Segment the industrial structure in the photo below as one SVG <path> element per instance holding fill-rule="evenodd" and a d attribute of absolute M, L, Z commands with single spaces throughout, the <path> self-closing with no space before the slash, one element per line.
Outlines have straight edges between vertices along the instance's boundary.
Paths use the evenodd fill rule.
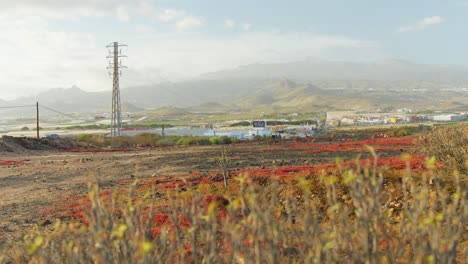
<path fill-rule="evenodd" d="M 107 68 L 109 71 L 109 76 L 112 76 L 113 80 L 112 101 L 111 129 L 111 137 L 117 137 L 121 136 L 122 124 L 121 104 L 120 95 L 120 88 L 119 79 L 122 73 L 121 69 L 127 67 L 122 65 L 122 61 L 118 59 L 126 56 L 122 54 L 120 47 L 127 46 L 118 42 L 114 42 L 106 46 L 109 50 L 109 54 L 107 57 L 109 60 L 109 64 Z"/>

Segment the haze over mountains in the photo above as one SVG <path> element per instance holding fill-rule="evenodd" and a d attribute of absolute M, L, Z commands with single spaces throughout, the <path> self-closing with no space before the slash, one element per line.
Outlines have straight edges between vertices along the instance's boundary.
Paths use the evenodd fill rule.
<path fill-rule="evenodd" d="M 396 59 L 390 59 L 374 62 L 350 62 L 328 61 L 312 59 L 308 59 L 298 62 L 271 64 L 253 64 L 240 67 L 236 69 L 206 74 L 201 78 L 212 79 L 247 79 L 268 78 L 282 76 L 301 82 L 316 80 L 368 80 L 391 81 L 398 81 L 402 80 L 409 81 L 431 81 L 449 83 L 468 83 L 468 68 L 451 65 L 433 65 L 417 64 L 402 60 Z"/>
<path fill-rule="evenodd" d="M 126 87 L 121 90 L 121 96 L 129 111 L 160 108 L 166 106 L 182 107 L 199 111 L 210 111 L 210 109 L 245 110 L 261 107 L 277 107 L 287 109 L 298 109 L 314 111 L 378 109 L 388 107 L 404 107 L 434 109 L 455 109 L 468 110 L 468 69 L 458 66 L 417 64 L 399 60 L 388 60 L 377 62 L 336 62 L 309 59 L 297 62 L 272 64 L 251 64 L 234 69 L 205 74 L 196 79 L 177 83 L 164 83 L 134 87 Z M 21 98 L 6 102 L 0 100 L 0 106 L 30 104 L 37 102 L 67 112 L 108 112 L 111 104 L 110 82 L 108 92 L 86 92 L 75 86 L 67 89 L 52 89 L 35 97 Z"/>

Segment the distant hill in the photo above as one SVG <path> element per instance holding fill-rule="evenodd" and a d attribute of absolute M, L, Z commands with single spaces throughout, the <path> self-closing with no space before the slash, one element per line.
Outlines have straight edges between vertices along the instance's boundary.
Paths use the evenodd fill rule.
<path fill-rule="evenodd" d="M 238 106 L 234 104 L 223 104 L 216 102 L 207 102 L 199 105 L 195 105 L 187 108 L 192 112 L 205 113 L 221 113 L 238 109 Z"/>
<path fill-rule="evenodd" d="M 162 112 L 174 112 L 180 114 L 195 112 L 249 111 L 256 109 L 280 108 L 316 111 L 374 109 L 389 107 L 401 107 L 435 109 L 447 109 L 468 110 L 468 69 L 456 66 L 432 65 L 417 64 L 399 60 L 360 63 L 356 62 L 333 62 L 308 59 L 303 61 L 278 64 L 253 64 L 230 70 L 206 74 L 196 79 L 174 83 L 169 82 L 151 85 L 122 88 L 121 93 L 123 111 L 137 112 L 145 109 L 154 111 L 158 109 Z M 0 106 L 13 105 L 34 104 L 37 100 L 43 105 L 68 113 L 81 112 L 110 112 L 111 104 L 111 91 L 101 92 L 86 92 L 74 86 L 70 88 L 51 89 L 36 96 L 8 101 L 0 101 Z M 31 109 L 20 109 L 8 110 L 0 109 L 0 113 L 4 115 L 30 114 Z"/>
<path fill-rule="evenodd" d="M 58 110 L 62 112 L 71 113 L 80 113 L 101 111 L 108 110 L 111 105 L 111 97 L 110 92 L 87 92 L 75 86 L 68 88 L 55 88 L 41 93 L 36 96 L 24 97 L 9 101 L 5 104 L 10 105 L 33 105 L 38 101 L 40 105 Z M 8 114 L 27 114 L 32 111 L 26 108 L 26 109 L 5 110 L 1 113 Z"/>
<path fill-rule="evenodd" d="M 351 81 L 356 80 L 403 81 L 426 81 L 456 84 L 468 84 L 468 68 L 458 66 L 446 65 L 431 65 L 411 63 L 407 61 L 391 59 L 375 62 L 351 62 L 329 61 L 310 59 L 301 61 L 288 63 L 266 64 L 253 64 L 239 67 L 234 69 L 205 74 L 199 78 L 204 79 L 216 80 L 223 79 L 266 79 L 277 78 L 285 76 L 290 79 L 300 82 L 305 82 L 315 80 L 346 80 Z"/>
<path fill-rule="evenodd" d="M 172 116 L 188 114 L 189 112 L 186 110 L 182 108 L 175 107 L 169 106 L 165 106 L 167 107 L 162 107 L 154 110 L 154 114 L 155 113 L 162 116 Z"/>
<path fill-rule="evenodd" d="M 208 102 L 215 102 L 223 104 L 231 103 L 235 99 L 248 94 L 252 91 L 262 88 L 269 82 L 261 79 L 253 80 L 196 80 L 174 83 L 166 83 L 128 88 L 121 91 L 122 100 L 129 102 L 140 107 L 149 108 L 155 108 L 165 106 L 181 106 L 186 107 L 198 105 Z"/>

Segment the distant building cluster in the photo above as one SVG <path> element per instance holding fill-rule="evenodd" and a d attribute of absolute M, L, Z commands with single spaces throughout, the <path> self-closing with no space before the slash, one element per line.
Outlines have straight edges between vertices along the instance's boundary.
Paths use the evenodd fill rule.
<path fill-rule="evenodd" d="M 250 140 L 257 138 L 255 137 L 272 137 L 273 133 L 270 129 L 264 128 L 262 129 L 240 130 L 222 130 L 218 131 L 212 130 L 208 131 L 203 135 L 206 136 L 222 137 L 224 136 L 241 140 L 251 139 Z"/>
<path fill-rule="evenodd" d="M 403 108 L 404 109 L 399 109 L 394 113 L 361 113 L 353 111 L 347 111 L 327 112 L 326 121 L 326 126 L 334 127 L 347 126 L 367 126 L 376 125 L 393 124 L 412 123 L 435 122 L 446 122 L 463 121 L 468 120 L 468 113 L 464 112 L 460 112 L 437 114 L 413 114 L 411 109 Z"/>
<path fill-rule="evenodd" d="M 317 131 L 317 125 L 292 125 L 294 126 L 268 127 L 261 128 L 241 129 L 236 130 L 232 129 L 226 129 L 216 130 L 212 129 L 203 134 L 205 136 L 212 136 L 221 137 L 226 136 L 231 138 L 235 138 L 241 140 L 251 140 L 260 137 L 265 138 L 289 138 L 296 137 L 301 138 L 312 137 Z"/>

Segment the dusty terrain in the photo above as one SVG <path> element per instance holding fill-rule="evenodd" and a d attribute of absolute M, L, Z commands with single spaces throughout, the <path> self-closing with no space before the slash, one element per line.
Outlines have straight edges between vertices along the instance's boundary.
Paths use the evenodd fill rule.
<path fill-rule="evenodd" d="M 219 157 L 223 146 L 178 146 L 176 147 L 152 148 L 124 151 L 108 152 L 72 152 L 61 150 L 26 150 L 19 152 L 0 152 L 0 161 L 9 161 L 18 162 L 17 164 L 0 166 L 0 188 L 1 192 L 0 205 L 0 241 L 6 241 L 16 239 L 13 234 L 17 235 L 35 224 L 43 225 L 48 223 L 42 218 L 41 211 L 49 209 L 64 202 L 64 198 L 74 195 L 84 195 L 87 191 L 87 183 L 96 178 L 103 188 L 111 188 L 124 179 L 133 179 L 194 172 L 206 173 L 219 169 L 215 159 Z M 290 148 L 296 143 L 289 141 L 280 142 L 256 142 L 237 144 L 228 146 L 231 163 L 231 170 L 237 170 L 249 168 L 262 168 L 295 165 L 308 165 L 324 163 L 332 163 L 337 155 L 349 160 L 356 156 L 357 152 L 342 152 L 305 154 L 303 148 Z M 398 154 L 399 150 L 382 152 L 383 156 Z M 326 144 L 332 144 L 331 140 L 326 139 Z"/>

